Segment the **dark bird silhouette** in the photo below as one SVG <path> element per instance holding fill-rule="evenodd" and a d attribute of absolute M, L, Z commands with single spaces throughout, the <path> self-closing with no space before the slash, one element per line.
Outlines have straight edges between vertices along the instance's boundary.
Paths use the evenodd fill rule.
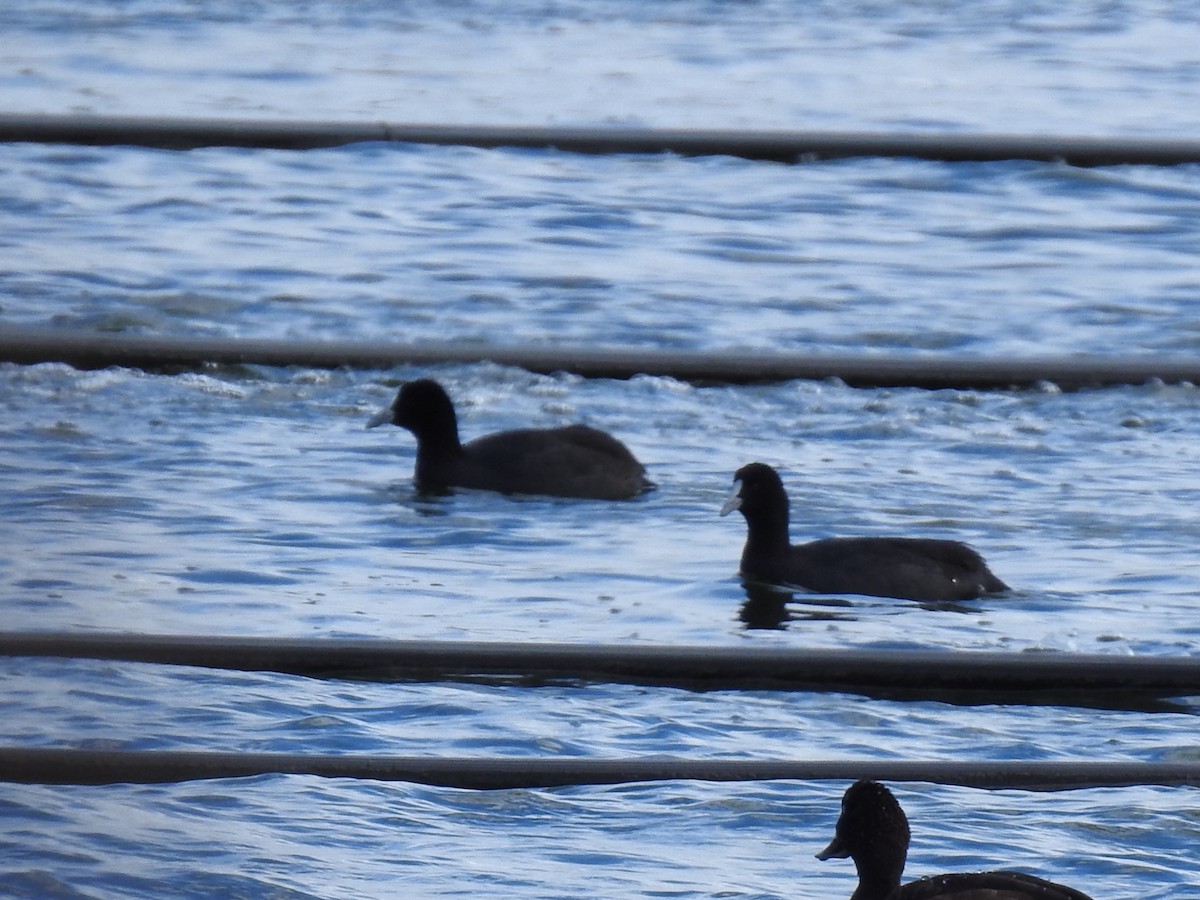
<path fill-rule="evenodd" d="M 613 500 L 631 498 L 653 487 L 646 477 L 644 467 L 620 441 L 603 431 L 579 424 L 553 429 L 520 429 L 494 433 L 461 444 L 454 405 L 440 384 L 427 378 L 402 385 L 393 404 L 370 419 L 367 428 L 389 423 L 408 429 L 417 439 L 415 482 L 423 489 L 442 490 L 452 487 L 476 488 L 510 494 L 526 494 Z"/>
<path fill-rule="evenodd" d="M 734 488 L 720 515 L 740 509 L 747 523 L 748 533 L 741 559 L 741 575 L 748 580 L 791 586 L 819 594 L 847 593 L 924 601 L 955 601 L 973 599 L 982 594 L 1007 590 L 1007 586 L 990 571 L 979 553 L 961 542 L 940 539 L 883 537 L 828 538 L 797 545 L 789 544 L 789 498 L 775 469 L 762 463 L 749 463 L 734 474 Z"/>
<path fill-rule="evenodd" d="M 872 781 L 860 780 L 848 788 L 844 795 L 834 838 L 827 848 L 817 855 L 818 860 L 852 857 L 858 870 L 859 885 L 849 900 L 1092 900 L 1078 890 L 1023 873 L 1003 871 L 949 874 L 928 877 L 900 886 L 910 839 L 910 830 L 906 815 L 890 791 L 883 785 Z"/>

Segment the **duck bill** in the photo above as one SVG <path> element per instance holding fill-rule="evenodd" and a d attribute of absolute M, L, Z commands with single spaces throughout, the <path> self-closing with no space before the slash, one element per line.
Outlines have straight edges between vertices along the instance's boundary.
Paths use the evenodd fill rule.
<path fill-rule="evenodd" d="M 740 495 L 742 484 L 740 479 L 734 481 L 733 487 L 730 493 L 719 512 L 719 516 L 723 517 L 740 508 L 742 504 L 742 499 Z"/>
<path fill-rule="evenodd" d="M 822 861 L 834 858 L 848 858 L 850 855 L 849 851 L 839 837 L 835 836 L 827 848 L 816 855 L 816 858 Z"/>
<path fill-rule="evenodd" d="M 365 427 L 368 429 L 374 428 L 391 422 L 393 417 L 393 410 L 389 407 L 385 407 L 374 414 L 367 422 Z"/>

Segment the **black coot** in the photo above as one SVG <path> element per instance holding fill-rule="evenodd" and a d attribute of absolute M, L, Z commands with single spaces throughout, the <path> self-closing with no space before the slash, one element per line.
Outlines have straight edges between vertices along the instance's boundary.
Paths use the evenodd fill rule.
<path fill-rule="evenodd" d="M 747 521 L 748 534 L 741 560 L 741 574 L 745 579 L 795 587 L 821 594 L 847 593 L 926 601 L 970 600 L 984 593 L 1004 591 L 1008 587 L 993 574 L 978 553 L 961 542 L 934 539 L 881 537 L 829 538 L 798 545 L 790 545 L 788 496 L 776 471 L 764 463 L 751 463 L 735 472 L 734 488 L 720 515 L 739 509 Z"/>
<path fill-rule="evenodd" d="M 1023 873 L 1002 871 L 937 875 L 900 885 L 910 839 L 907 817 L 891 792 L 881 784 L 863 780 L 855 783 L 845 792 L 834 838 L 827 848 L 816 856 L 820 859 L 852 857 L 858 870 L 859 884 L 850 900 L 1091 900 L 1078 890 Z"/>
<path fill-rule="evenodd" d="M 510 493 L 613 500 L 631 498 L 654 486 L 646 479 L 644 467 L 619 440 L 604 432 L 581 424 L 552 429 L 521 429 L 490 434 L 464 444 L 460 442 L 455 411 L 449 396 L 437 381 L 425 379 L 404 383 L 392 405 L 368 421 L 367 428 L 389 423 L 411 430 L 417 441 L 415 480 L 421 488 L 438 490 L 455 486 Z"/>

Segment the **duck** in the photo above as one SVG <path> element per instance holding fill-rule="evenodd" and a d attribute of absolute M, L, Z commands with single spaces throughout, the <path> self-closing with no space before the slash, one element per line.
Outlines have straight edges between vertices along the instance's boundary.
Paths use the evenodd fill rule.
<path fill-rule="evenodd" d="M 1076 889 L 1020 872 L 996 871 L 935 875 L 900 886 L 910 840 L 909 824 L 903 809 L 887 787 L 874 781 L 860 780 L 851 785 L 844 794 L 833 841 L 816 857 L 823 861 L 833 858 L 853 858 L 860 881 L 850 900 L 1092 900 Z"/>
<path fill-rule="evenodd" d="M 432 378 L 404 382 L 390 407 L 381 410 L 367 422 L 368 429 L 389 423 L 407 429 L 417 438 L 417 453 L 414 480 L 422 490 L 443 491 L 453 488 L 472 488 L 502 493 L 605 500 L 628 500 L 653 488 L 642 465 L 621 441 L 604 431 L 580 424 L 548 429 L 525 428 L 492 433 L 462 444 L 454 405 L 444 387 Z"/>
<path fill-rule="evenodd" d="M 962 542 L 938 539 L 898 537 L 831 537 L 792 546 L 789 536 L 789 500 L 780 476 L 774 467 L 755 461 L 736 470 L 732 491 L 720 512 L 721 517 L 739 509 L 746 521 L 748 533 L 741 558 L 740 573 L 745 580 L 795 587 L 816 594 L 853 594 L 930 602 L 949 602 L 975 599 L 981 595 L 1006 591 L 1008 586 L 990 571 L 980 554 Z"/>

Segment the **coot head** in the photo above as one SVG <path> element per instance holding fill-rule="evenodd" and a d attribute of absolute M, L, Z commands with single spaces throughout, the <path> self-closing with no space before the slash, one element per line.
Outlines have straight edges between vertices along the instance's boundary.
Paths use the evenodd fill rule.
<path fill-rule="evenodd" d="M 895 886 L 899 884 L 904 869 L 910 838 L 910 827 L 903 809 L 887 787 L 876 782 L 861 779 L 846 790 L 842 802 L 842 810 L 837 823 L 833 840 L 817 857 L 822 861 L 833 858 L 853 858 L 862 881 L 868 880 Z"/>
<path fill-rule="evenodd" d="M 786 534 L 789 514 L 789 501 L 783 483 L 775 469 L 761 462 L 752 462 L 735 471 L 733 488 L 719 514 L 723 517 L 736 510 L 740 510 L 749 524 L 761 523 L 770 525 Z"/>
<path fill-rule="evenodd" d="M 392 424 L 409 430 L 421 441 L 427 441 L 434 445 L 448 445 L 456 448 L 459 444 L 457 420 L 453 404 L 445 390 L 438 382 L 431 379 L 420 379 L 402 384 L 392 405 L 380 411 L 367 422 L 367 429 L 384 424 Z"/>

